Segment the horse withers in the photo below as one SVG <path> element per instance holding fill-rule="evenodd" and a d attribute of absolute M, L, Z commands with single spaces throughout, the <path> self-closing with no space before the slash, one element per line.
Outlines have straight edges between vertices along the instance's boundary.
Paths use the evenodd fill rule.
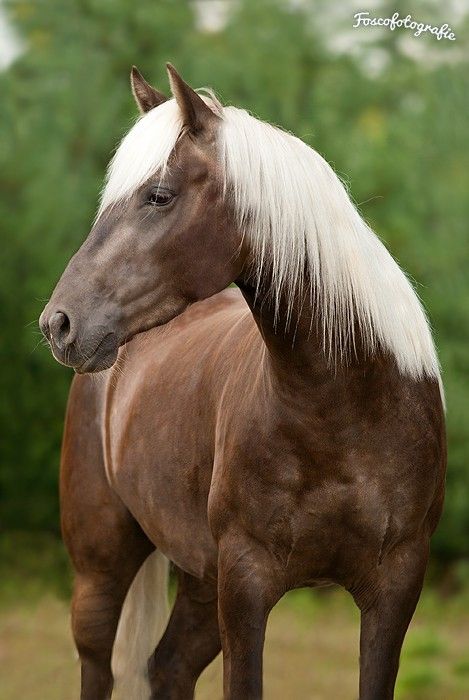
<path fill-rule="evenodd" d="M 301 140 L 234 107 L 223 107 L 211 92 L 197 93 L 168 65 L 173 98 L 167 99 L 132 69 L 132 89 L 142 115 L 123 140 L 110 165 L 99 211 L 89 236 L 68 265 L 39 321 L 57 360 L 76 369 L 68 405 L 61 468 L 62 532 L 76 573 L 72 609 L 73 634 L 82 664 L 82 700 L 105 700 L 115 687 L 125 698 L 191 698 L 200 672 L 222 649 L 226 700 L 254 700 L 262 696 L 262 654 L 268 613 L 287 590 L 337 582 L 352 594 L 361 611 L 360 700 L 387 700 L 393 696 L 401 646 L 422 588 L 431 535 L 439 520 L 444 494 L 445 448 L 443 397 L 438 363 L 426 316 L 412 287 L 390 254 L 360 217 L 331 167 Z M 165 608 L 167 559 L 178 571 L 178 591 L 167 626 Z"/>

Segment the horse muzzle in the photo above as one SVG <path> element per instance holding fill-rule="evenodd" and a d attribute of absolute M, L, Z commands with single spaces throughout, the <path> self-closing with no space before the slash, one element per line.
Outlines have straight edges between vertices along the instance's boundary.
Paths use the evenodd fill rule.
<path fill-rule="evenodd" d="M 88 373 L 101 371 L 110 368 L 117 359 L 119 343 L 116 333 L 101 325 L 96 326 L 87 332 L 80 331 L 79 324 L 73 321 L 71 315 L 61 310 L 55 310 L 51 312 L 46 308 L 41 315 L 39 322 L 40 329 L 48 341 L 54 358 L 60 363 L 66 366 L 71 367 L 78 373 Z"/>

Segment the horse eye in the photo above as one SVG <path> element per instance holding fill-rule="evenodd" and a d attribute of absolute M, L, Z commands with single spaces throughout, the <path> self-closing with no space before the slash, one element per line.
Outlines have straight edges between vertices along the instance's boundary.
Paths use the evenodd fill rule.
<path fill-rule="evenodd" d="M 173 193 L 166 191 L 156 190 L 149 195 L 147 202 L 148 204 L 159 207 L 163 207 L 167 205 L 172 201 L 174 197 Z"/>

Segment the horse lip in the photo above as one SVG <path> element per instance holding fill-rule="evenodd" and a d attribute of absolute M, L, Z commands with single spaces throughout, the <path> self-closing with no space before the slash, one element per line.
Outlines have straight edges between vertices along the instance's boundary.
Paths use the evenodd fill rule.
<path fill-rule="evenodd" d="M 104 370 L 110 368 L 116 360 L 119 346 L 115 333 L 112 332 L 105 335 L 98 344 L 91 356 L 78 366 L 74 368 L 75 372 L 79 374 L 91 373 Z"/>

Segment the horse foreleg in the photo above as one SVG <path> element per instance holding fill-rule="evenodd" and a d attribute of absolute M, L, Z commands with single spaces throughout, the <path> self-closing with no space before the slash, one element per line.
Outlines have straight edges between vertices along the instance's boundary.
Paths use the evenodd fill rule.
<path fill-rule="evenodd" d="M 63 536 L 75 570 L 75 582 L 72 606 L 72 629 L 81 662 L 82 676 L 81 700 L 105 700 L 111 696 L 113 681 L 111 667 L 112 649 L 123 602 L 132 580 L 153 547 L 119 498 L 110 487 L 106 478 L 99 425 L 99 413 L 97 409 L 97 386 L 87 378 L 80 377 L 74 384 L 70 396 L 63 444 L 60 487 L 62 526 Z"/>
<path fill-rule="evenodd" d="M 217 582 L 197 579 L 179 570 L 178 575 L 178 592 L 167 628 L 149 663 L 149 672 L 153 698 L 160 700 L 189 700 L 193 699 L 196 682 L 201 673 L 220 651 L 221 646 L 217 614 Z"/>
<path fill-rule="evenodd" d="M 111 658 L 116 631 L 124 599 L 133 577 L 129 574 L 122 577 L 122 572 L 99 571 L 86 568 L 76 575 L 72 605 L 72 629 L 81 664 L 81 700 L 106 700 L 111 697 L 113 682 L 111 667 Z"/>
<path fill-rule="evenodd" d="M 360 659 L 360 700 L 392 700 L 399 663 L 401 649 L 407 629 L 412 617 L 421 592 L 428 556 L 428 541 L 424 541 L 398 546 L 386 557 L 369 580 L 354 595 L 361 612 Z"/>
<path fill-rule="evenodd" d="M 276 563 L 267 551 L 254 542 L 240 535 L 224 538 L 219 542 L 219 622 L 222 639 L 224 674 L 224 700 L 259 700 L 262 696 L 262 668 L 265 631 L 269 613 L 285 591 L 280 582 L 281 577 L 276 573 Z"/>
<path fill-rule="evenodd" d="M 67 524 L 64 528 L 64 536 L 75 571 L 75 580 L 72 604 L 72 630 L 81 663 L 81 700 L 107 700 L 111 696 L 113 681 L 111 662 L 114 641 L 124 599 L 135 576 L 143 562 L 152 550 L 152 546 L 120 501 L 111 492 L 96 510 L 92 503 L 101 491 L 93 491 L 88 494 L 85 489 L 81 499 L 62 498 L 62 509 L 68 513 L 70 520 L 66 517 Z M 80 525 L 79 529 L 71 526 L 71 521 Z"/>

